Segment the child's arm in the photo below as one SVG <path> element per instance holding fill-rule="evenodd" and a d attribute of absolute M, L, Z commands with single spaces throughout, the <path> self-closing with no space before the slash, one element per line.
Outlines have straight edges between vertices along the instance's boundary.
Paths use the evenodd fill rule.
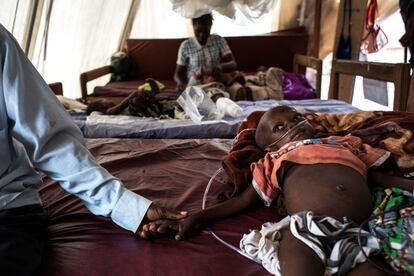
<path fill-rule="evenodd" d="M 160 221 L 151 223 L 143 229 L 153 232 L 166 232 L 167 228 L 178 232 L 175 237 L 178 240 L 186 236 L 188 232 L 195 228 L 197 225 L 210 222 L 232 216 L 245 211 L 257 204 L 262 200 L 251 184 L 242 194 L 238 196 L 203 210 L 201 210 L 180 221 Z"/>
<path fill-rule="evenodd" d="M 252 185 L 249 185 L 243 193 L 236 197 L 230 199 L 226 201 L 211 207 L 197 212 L 193 214 L 197 223 L 205 223 L 225 218 L 248 210 L 248 209 L 261 202 L 261 198 L 255 190 Z"/>
<path fill-rule="evenodd" d="M 414 180 L 412 180 L 401 177 L 396 176 L 388 175 L 379 171 L 373 170 L 372 170 L 368 172 L 368 178 L 370 182 L 376 186 L 387 188 L 395 187 L 410 191 L 414 191 Z"/>
<path fill-rule="evenodd" d="M 107 115 L 117 115 L 121 113 L 124 109 L 128 107 L 129 104 L 131 99 L 135 97 L 135 96 L 140 92 L 136 91 L 132 93 L 127 97 L 120 103 L 113 107 L 107 109 L 105 113 Z"/>

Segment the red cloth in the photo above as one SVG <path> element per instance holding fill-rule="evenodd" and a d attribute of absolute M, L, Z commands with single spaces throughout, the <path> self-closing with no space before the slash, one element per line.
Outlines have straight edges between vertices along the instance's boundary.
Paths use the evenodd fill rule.
<path fill-rule="evenodd" d="M 389 157 L 389 152 L 381 149 L 375 148 L 363 143 L 359 137 L 348 135 L 344 137 L 333 136 L 320 139 L 321 142 L 313 142 L 309 139 L 307 140 L 290 142 L 278 150 L 273 152 L 268 152 L 263 159 L 256 163 L 252 163 L 253 185 L 268 206 L 278 197 L 282 185 L 279 181 L 283 176 L 285 161 L 300 164 L 335 163 L 350 167 L 357 171 L 365 177 L 367 168 L 380 165 Z M 332 144 L 329 140 L 332 140 L 338 144 Z"/>
<path fill-rule="evenodd" d="M 309 113 L 305 115 L 314 128 L 318 137 L 325 137 L 333 135 L 339 136 L 349 134 L 360 137 L 366 144 L 389 151 L 395 163 L 394 167 L 387 168 L 389 173 L 401 176 L 411 173 L 414 174 L 414 114 L 405 112 L 392 112 L 360 112 L 341 114 L 333 114 Z M 252 176 L 250 169 L 251 164 L 260 160 L 265 155 L 257 146 L 254 139 L 255 129 L 264 111 L 257 111 L 252 113 L 243 121 L 238 130 L 237 140 L 230 151 L 223 159 L 223 167 L 229 178 L 229 183 L 233 185 L 233 192 L 226 195 L 231 197 L 240 194 L 247 187 L 251 184 Z"/>
<path fill-rule="evenodd" d="M 223 158 L 223 167 L 229 178 L 229 182 L 234 186 L 234 191 L 226 196 L 232 197 L 237 195 L 244 191 L 247 186 L 250 185 L 252 177 L 250 166 L 252 163 L 257 161 L 264 156 L 264 152 L 256 145 L 255 138 L 255 129 L 265 111 L 255 111 L 245 118 L 238 129 L 238 133 L 235 139 L 235 142 L 229 153 Z"/>
<path fill-rule="evenodd" d="M 132 275 L 146 276 L 161 275 L 259 275 L 264 276 L 269 274 L 262 266 L 245 258 L 219 242 L 209 233 L 204 231 L 184 241 L 177 242 L 170 236 L 148 241 L 138 238 L 131 233 L 117 226 L 108 218 L 93 215 L 78 198 L 65 192 L 57 182 L 48 179 L 39 189 L 43 204 L 49 215 L 45 253 L 40 274 L 44 276 L 61 276 L 84 275 L 92 276 L 111 275 L 127 276 Z M 156 204 L 173 209 L 191 211 L 200 210 L 207 182 L 220 166 L 222 158 L 230 148 L 232 140 L 222 139 L 180 139 L 86 139 L 87 146 L 98 162 L 117 178 L 121 179 L 125 186 L 132 191 L 151 199 Z M 265 221 L 276 221 L 280 219 L 271 208 L 264 207 L 216 222 L 210 226 L 222 239 L 237 247 L 241 237 L 251 229 L 259 228 Z M 206 207 L 218 204 L 217 193 L 228 189 L 224 182 L 225 176 L 220 173 L 211 186 L 207 196 Z"/>

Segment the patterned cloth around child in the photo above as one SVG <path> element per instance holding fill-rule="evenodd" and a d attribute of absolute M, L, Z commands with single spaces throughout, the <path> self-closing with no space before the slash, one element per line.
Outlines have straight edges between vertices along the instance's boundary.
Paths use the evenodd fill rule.
<path fill-rule="evenodd" d="M 414 197 L 413 192 L 404 191 L 398 188 L 391 188 L 377 191 L 374 196 L 375 203 L 374 218 L 369 221 L 369 227 L 371 232 L 380 240 L 380 244 L 390 265 L 398 272 L 407 272 L 411 275 L 414 275 Z"/>
<path fill-rule="evenodd" d="M 362 230 L 361 248 L 358 242 L 358 237 L 359 227 L 354 223 L 345 218 L 339 219 L 327 216 L 317 216 L 309 211 L 304 211 L 287 217 L 276 223 L 268 222 L 262 225 L 261 231 L 253 230 L 248 234 L 244 234 L 240 242 L 240 247 L 243 252 L 252 257 L 260 261 L 265 268 L 271 273 L 275 275 L 280 276 L 280 266 L 278 254 L 282 237 L 282 229 L 289 227 L 291 233 L 296 238 L 308 246 L 318 255 L 325 267 L 325 275 L 345 275 L 357 265 L 366 261 L 366 257 L 379 251 L 379 245 L 376 239 L 370 235 L 367 231 Z"/>

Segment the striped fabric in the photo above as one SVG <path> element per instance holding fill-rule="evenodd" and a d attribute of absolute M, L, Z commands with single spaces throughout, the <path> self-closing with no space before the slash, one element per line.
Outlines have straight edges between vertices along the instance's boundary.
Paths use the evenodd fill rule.
<path fill-rule="evenodd" d="M 358 243 L 358 235 L 359 227 L 354 223 L 348 221 L 345 217 L 341 220 L 331 217 L 315 216 L 311 211 L 299 213 L 291 216 L 290 229 L 293 235 L 311 248 L 319 257 L 326 266 L 326 272 L 330 275 L 345 275 L 350 271 L 358 264 L 366 261 L 365 255 L 369 256 L 371 254 L 379 251 L 379 245 L 378 240 L 364 230 L 360 230 L 363 237 L 361 241 L 362 248 L 366 254 L 364 255 Z M 320 241 L 320 238 L 329 238 L 332 244 L 325 244 Z"/>
<path fill-rule="evenodd" d="M 340 220 L 331 217 L 315 216 L 311 211 L 305 211 L 285 218 L 279 222 L 275 223 L 268 222 L 262 225 L 261 231 L 254 230 L 249 233 L 244 235 L 240 242 L 240 247 L 243 252 L 262 263 L 263 266 L 271 273 L 275 275 L 281 275 L 278 252 L 282 238 L 281 230 L 289 226 L 291 232 L 294 236 L 312 249 L 318 256 L 325 265 L 325 275 L 343 275 L 349 272 L 358 264 L 366 261 L 366 254 L 368 256 L 379 251 L 379 242 L 365 230 L 361 230 L 361 246 L 365 253 L 364 255 L 358 243 L 358 235 L 359 227 L 345 218 Z"/>

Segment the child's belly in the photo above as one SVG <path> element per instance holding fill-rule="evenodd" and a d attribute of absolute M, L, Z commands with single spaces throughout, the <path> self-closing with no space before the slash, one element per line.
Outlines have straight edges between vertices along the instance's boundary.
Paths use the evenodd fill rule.
<path fill-rule="evenodd" d="M 286 208 L 289 214 L 292 214 L 307 210 L 312 211 L 318 215 L 325 215 L 339 218 L 346 217 L 355 222 L 360 223 L 369 216 L 372 210 L 372 204 L 371 193 L 364 177 L 352 168 L 337 164 L 321 164 L 307 165 L 293 164 L 286 174 L 283 181 L 283 192 L 285 199 Z"/>

